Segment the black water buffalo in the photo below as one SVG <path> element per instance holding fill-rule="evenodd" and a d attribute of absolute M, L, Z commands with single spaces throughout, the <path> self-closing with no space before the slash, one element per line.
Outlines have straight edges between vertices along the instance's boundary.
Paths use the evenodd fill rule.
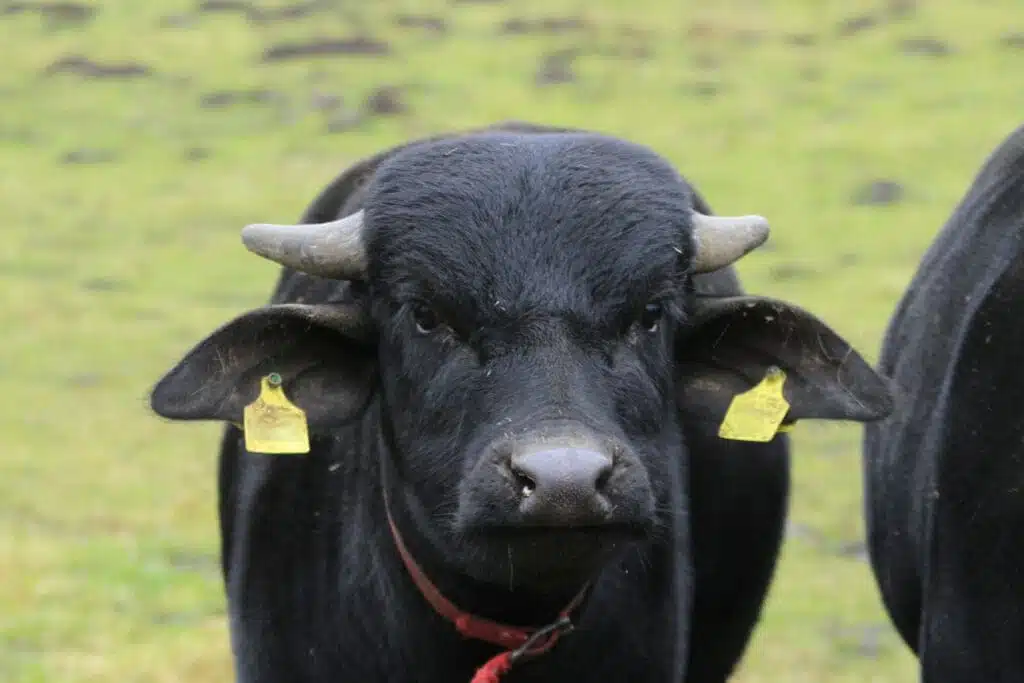
<path fill-rule="evenodd" d="M 788 493 L 788 443 L 771 425 L 765 442 L 720 439 L 719 426 L 733 397 L 770 377 L 785 380 L 786 425 L 803 418 L 873 420 L 889 413 L 889 389 L 855 351 L 820 320 L 789 304 L 743 294 L 729 264 L 767 239 L 767 222 L 758 216 L 711 218 L 709 209 L 664 159 L 643 147 L 607 136 L 521 124 L 508 124 L 410 143 L 354 165 L 323 191 L 297 226 L 249 225 L 242 234 L 248 248 L 285 266 L 271 305 L 242 314 L 200 342 L 154 387 L 153 411 L 169 419 L 226 421 L 219 482 L 224 567 L 237 676 L 246 683 L 453 683 L 504 679 L 511 682 L 722 682 L 738 662 L 757 619 L 776 562 Z M 249 453 L 240 424 L 264 381 L 283 390 L 308 421 L 310 452 L 299 455 Z"/>
<path fill-rule="evenodd" d="M 1024 256 L 1024 126 L 997 147 L 922 260 L 888 327 L 879 368 L 891 377 L 898 406 L 886 421 L 868 426 L 865 434 L 866 514 L 871 562 L 887 609 L 903 639 L 917 653 L 924 683 L 1017 683 L 1024 680 L 1024 545 L 1020 538 L 1024 520 L 1024 416 L 1024 332 Z"/>

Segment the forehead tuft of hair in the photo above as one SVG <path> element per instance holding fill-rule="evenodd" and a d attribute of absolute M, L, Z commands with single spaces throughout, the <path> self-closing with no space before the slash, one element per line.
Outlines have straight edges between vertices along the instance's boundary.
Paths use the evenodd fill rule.
<path fill-rule="evenodd" d="M 691 189 L 667 161 L 644 146 L 595 133 L 571 133 L 538 135 L 497 133 L 433 142 L 402 151 L 381 166 L 367 190 L 366 209 L 371 279 L 413 287 L 428 285 L 447 298 L 505 299 L 505 306 L 579 307 L 596 300 L 615 305 L 676 274 L 680 256 L 689 250 L 689 214 L 693 201 Z"/>

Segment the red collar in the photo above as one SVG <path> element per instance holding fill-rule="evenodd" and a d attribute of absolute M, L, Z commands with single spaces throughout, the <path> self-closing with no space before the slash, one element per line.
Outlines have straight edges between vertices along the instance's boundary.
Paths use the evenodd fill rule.
<path fill-rule="evenodd" d="M 562 635 L 566 635 L 573 630 L 570 614 L 581 604 L 589 589 L 588 583 L 561 612 L 557 620 L 542 628 L 526 628 L 510 626 L 468 613 L 462 610 L 444 596 L 415 561 L 405 544 L 393 519 L 385 497 L 385 509 L 392 535 L 398 551 L 408 572 L 423 596 L 439 615 L 452 622 L 457 631 L 465 636 L 497 645 L 507 650 L 493 658 L 477 671 L 471 683 L 495 683 L 517 661 L 524 657 L 534 657 L 550 650 Z"/>

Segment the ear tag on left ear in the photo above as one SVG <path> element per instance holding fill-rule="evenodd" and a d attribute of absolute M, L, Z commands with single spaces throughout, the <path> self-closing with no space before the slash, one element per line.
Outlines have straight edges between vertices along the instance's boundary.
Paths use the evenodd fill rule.
<path fill-rule="evenodd" d="M 777 433 L 790 405 L 783 395 L 783 387 L 786 377 L 785 372 L 778 367 L 771 367 L 763 380 L 747 391 L 734 396 L 719 429 L 719 438 L 743 441 L 764 442 L 771 441 Z"/>
<path fill-rule="evenodd" d="M 244 423 L 245 448 L 250 452 L 269 454 L 295 454 L 308 453 L 310 449 L 306 417 L 304 411 L 291 403 L 284 393 L 282 387 L 282 380 L 279 374 L 272 373 L 261 379 L 260 393 L 256 400 L 245 407 L 243 415 Z"/>

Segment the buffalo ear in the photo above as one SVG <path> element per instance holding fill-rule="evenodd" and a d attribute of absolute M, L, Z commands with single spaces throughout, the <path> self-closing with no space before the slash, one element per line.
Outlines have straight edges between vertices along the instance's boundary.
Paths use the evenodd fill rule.
<path fill-rule="evenodd" d="M 697 297 L 693 318 L 682 328 L 676 345 L 677 397 L 681 410 L 721 422 L 734 396 L 758 384 L 773 365 L 786 372 L 783 394 L 791 406 L 783 422 L 788 424 L 800 419 L 820 419 L 868 422 L 883 419 L 892 412 L 892 398 L 888 385 L 850 344 L 814 315 L 790 304 L 767 298 L 743 295 L 725 298 Z"/>
<path fill-rule="evenodd" d="M 163 417 L 175 420 L 201 420 L 242 422 L 244 407 L 258 397 L 261 377 L 273 372 L 281 375 L 283 391 L 294 404 L 305 411 L 310 428 L 336 426 L 359 415 L 374 391 L 376 379 L 376 357 L 368 322 L 358 304 L 327 304 L 319 305 L 281 304 L 268 306 L 245 313 L 215 331 L 186 354 L 153 388 L 150 400 L 153 411 Z"/>

